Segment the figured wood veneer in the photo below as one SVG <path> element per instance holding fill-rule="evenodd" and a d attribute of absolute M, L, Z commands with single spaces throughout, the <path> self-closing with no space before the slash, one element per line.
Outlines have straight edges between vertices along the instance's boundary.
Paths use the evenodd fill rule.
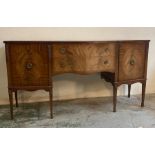
<path fill-rule="evenodd" d="M 145 43 L 141 43 L 142 42 L 138 43 L 122 43 L 120 44 L 119 63 L 119 81 L 128 80 L 140 79 L 144 79 L 145 72 L 144 67 L 145 69 L 145 62 L 146 64 L 145 57 L 146 54 L 145 49 Z"/>
<path fill-rule="evenodd" d="M 10 77 L 11 75 L 10 85 L 17 86 L 44 86 L 48 85 L 49 82 L 48 77 L 48 50 L 47 45 L 41 44 L 35 44 L 31 43 L 29 44 L 25 43 L 21 44 L 16 43 L 18 44 L 10 44 L 9 47 L 9 61 L 11 70 L 9 71 L 11 72 Z"/>
<path fill-rule="evenodd" d="M 141 106 L 144 107 L 145 89 L 146 85 L 147 65 L 148 50 L 149 44 L 149 40 L 133 40 L 129 41 L 95 41 L 97 42 L 89 41 L 90 42 L 83 41 L 69 42 L 39 41 L 5 41 L 6 53 L 6 57 L 8 77 L 8 88 L 10 103 L 10 107 L 11 117 L 13 120 L 13 92 L 15 93 L 16 105 L 18 107 L 17 94 L 17 90 L 25 90 L 32 91 L 42 89 L 49 91 L 50 103 L 51 119 L 53 116 L 52 107 L 52 77 L 58 74 L 69 73 L 85 74 L 96 73 L 96 72 L 101 73 L 101 78 L 103 78 L 107 81 L 112 83 L 113 87 L 113 111 L 116 112 L 117 94 L 117 88 L 122 84 L 127 84 L 129 92 L 127 97 L 130 97 L 131 84 L 138 82 L 142 83 L 142 99 Z"/>
<path fill-rule="evenodd" d="M 114 72 L 115 68 L 115 43 L 98 43 L 94 44 L 88 43 L 60 43 L 62 44 L 57 43 L 52 45 L 53 59 L 54 59 L 53 64 L 53 74 L 68 73 L 81 73 L 85 74 L 95 72 L 101 72 L 103 71 Z"/>

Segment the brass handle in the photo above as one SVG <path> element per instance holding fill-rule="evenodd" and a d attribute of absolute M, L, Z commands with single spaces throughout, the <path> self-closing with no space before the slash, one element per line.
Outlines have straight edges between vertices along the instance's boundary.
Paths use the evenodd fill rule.
<path fill-rule="evenodd" d="M 63 55 L 66 51 L 66 49 L 65 48 L 61 48 L 60 51 Z"/>
<path fill-rule="evenodd" d="M 104 50 L 105 52 L 109 52 L 107 51 L 110 49 L 106 48 Z"/>
<path fill-rule="evenodd" d="M 27 65 L 26 63 L 26 69 L 32 69 L 33 65 L 32 63 L 28 63 Z"/>
<path fill-rule="evenodd" d="M 134 60 L 130 60 L 130 65 L 134 65 L 135 63 L 135 61 Z"/>
<path fill-rule="evenodd" d="M 105 60 L 104 63 L 105 65 L 108 64 L 108 60 Z"/>

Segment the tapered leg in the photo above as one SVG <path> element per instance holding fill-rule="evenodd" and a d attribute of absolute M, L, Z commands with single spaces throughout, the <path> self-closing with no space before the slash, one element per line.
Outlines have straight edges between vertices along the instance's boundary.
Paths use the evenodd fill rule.
<path fill-rule="evenodd" d="M 117 100 L 117 86 L 115 84 L 113 87 L 113 112 L 116 112 L 116 108 Z"/>
<path fill-rule="evenodd" d="M 52 97 L 53 99 L 52 89 L 49 90 L 50 102 L 50 112 L 51 120 L 53 117 L 53 104 Z"/>
<path fill-rule="evenodd" d="M 13 92 L 10 90 L 8 90 L 9 94 L 10 107 L 11 120 L 12 119 L 13 121 Z"/>
<path fill-rule="evenodd" d="M 17 90 L 15 91 L 15 95 L 16 107 L 18 107 L 18 101 Z"/>
<path fill-rule="evenodd" d="M 128 84 L 128 97 L 130 98 L 131 86 L 131 84 Z"/>
<path fill-rule="evenodd" d="M 145 94 L 146 85 L 146 81 L 142 83 L 142 98 L 141 107 L 144 107 Z"/>

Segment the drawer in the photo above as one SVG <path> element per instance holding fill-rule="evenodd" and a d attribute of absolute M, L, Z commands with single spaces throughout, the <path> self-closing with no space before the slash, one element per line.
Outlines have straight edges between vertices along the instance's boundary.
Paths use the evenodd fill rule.
<path fill-rule="evenodd" d="M 54 59 L 53 66 L 53 72 L 57 73 L 70 72 L 96 72 L 105 71 L 114 72 L 115 68 L 115 43 L 56 43 L 51 47 L 53 47 L 52 52 L 53 50 L 53 61 Z"/>
<path fill-rule="evenodd" d="M 132 43 L 123 43 L 120 45 L 119 60 L 119 79 L 117 80 L 122 81 L 138 79 L 142 79 L 144 78 L 145 62 L 145 43 L 143 42 L 139 42 L 135 43 L 136 42 Z"/>
<path fill-rule="evenodd" d="M 84 69 L 82 68 L 83 69 L 78 69 L 76 62 L 71 58 L 72 59 L 64 58 L 54 58 L 53 65 L 53 71 L 52 69 L 53 73 L 53 74 L 66 73 L 72 73 L 79 70 L 81 71 Z"/>
<path fill-rule="evenodd" d="M 115 49 L 115 43 L 56 43 L 52 45 L 53 49 L 52 48 L 53 53 L 53 57 L 55 58 L 60 57 L 65 57 L 66 55 L 78 57 L 84 57 L 88 56 L 86 57 L 103 56 L 107 56 L 112 54 L 110 53 L 114 53 Z"/>
<path fill-rule="evenodd" d="M 11 76 L 11 84 L 14 86 L 47 86 L 49 83 L 49 74 L 48 55 L 48 49 L 46 45 L 42 44 L 35 44 L 29 43 L 31 44 L 13 44 L 9 45 L 9 61 Z"/>
<path fill-rule="evenodd" d="M 115 50 L 116 48 L 116 44 L 114 43 L 96 43 L 92 49 L 92 53 L 91 51 L 90 54 L 87 55 L 86 60 L 86 70 L 89 72 L 93 71 L 93 72 L 97 71 L 98 72 L 114 72 L 115 70 L 115 61 L 116 57 L 115 59 L 116 54 Z"/>
<path fill-rule="evenodd" d="M 115 70 L 115 58 L 113 55 L 112 57 L 106 56 L 103 56 L 99 57 L 92 57 L 88 59 L 87 58 L 86 65 L 86 70 L 89 72 L 93 71 L 93 72 L 97 71 L 98 72 L 112 72 L 112 74 Z"/>

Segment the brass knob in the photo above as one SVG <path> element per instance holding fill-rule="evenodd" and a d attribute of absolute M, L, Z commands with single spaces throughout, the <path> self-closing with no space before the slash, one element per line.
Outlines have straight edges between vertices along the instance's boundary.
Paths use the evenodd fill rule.
<path fill-rule="evenodd" d="M 32 69 L 33 65 L 32 63 L 28 63 L 27 65 L 26 63 L 26 69 Z"/>
<path fill-rule="evenodd" d="M 108 60 L 105 60 L 104 63 L 105 65 L 108 64 Z"/>
<path fill-rule="evenodd" d="M 66 49 L 65 48 L 61 48 L 60 51 L 63 55 L 66 51 Z"/>
<path fill-rule="evenodd" d="M 131 61 L 130 59 L 130 65 L 134 65 L 135 63 L 136 62 L 132 59 Z"/>
<path fill-rule="evenodd" d="M 107 48 L 105 48 L 105 52 L 108 52 L 109 49 Z"/>

